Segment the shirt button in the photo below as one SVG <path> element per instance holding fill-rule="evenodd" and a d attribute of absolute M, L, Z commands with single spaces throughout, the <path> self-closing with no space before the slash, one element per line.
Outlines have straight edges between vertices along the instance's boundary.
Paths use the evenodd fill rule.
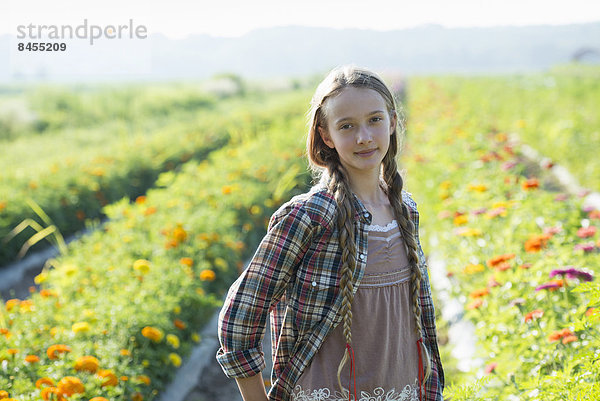
<path fill-rule="evenodd" d="M 314 287 L 318 286 L 317 285 L 317 282 L 315 281 L 313 281 L 311 285 Z"/>
<path fill-rule="evenodd" d="M 366 259 L 365 258 L 365 254 L 364 253 L 360 253 L 359 255 L 359 259 L 362 260 Z"/>
<path fill-rule="evenodd" d="M 372 215 L 368 212 L 365 212 L 364 215 L 365 218 L 369 219 L 371 216 Z"/>

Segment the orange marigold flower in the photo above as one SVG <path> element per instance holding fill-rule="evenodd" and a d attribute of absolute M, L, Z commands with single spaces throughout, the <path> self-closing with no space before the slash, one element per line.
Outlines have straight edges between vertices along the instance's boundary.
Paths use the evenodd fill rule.
<path fill-rule="evenodd" d="M 479 299 L 476 299 L 467 305 L 466 308 L 469 310 L 477 309 L 478 308 L 483 304 L 483 300 L 481 298 L 477 298 Z"/>
<path fill-rule="evenodd" d="M 12 311 L 12 309 L 20 304 L 20 300 L 18 299 L 10 299 L 6 301 L 5 306 L 8 312 Z"/>
<path fill-rule="evenodd" d="M 564 344 L 567 344 L 578 340 L 578 338 L 574 335 L 568 335 L 570 336 L 566 336 L 562 339 L 562 343 Z"/>
<path fill-rule="evenodd" d="M 596 309 L 594 308 L 590 308 L 586 310 L 585 315 L 585 316 L 589 317 L 593 316 L 596 312 Z"/>
<path fill-rule="evenodd" d="M 559 340 L 560 339 L 571 336 L 574 336 L 574 333 L 573 333 L 567 328 L 564 329 L 552 332 L 548 337 L 549 342 L 554 342 Z"/>
<path fill-rule="evenodd" d="M 216 275 L 214 271 L 209 269 L 206 269 L 201 272 L 200 273 L 199 277 L 201 281 L 213 281 L 216 279 Z"/>
<path fill-rule="evenodd" d="M 18 349 L 17 349 L 11 348 L 7 350 L 7 351 L 9 355 L 14 355 L 20 352 L 19 351 Z"/>
<path fill-rule="evenodd" d="M 57 297 L 57 295 L 56 291 L 49 289 L 43 289 L 41 290 L 40 291 L 40 295 L 45 298 L 52 297 Z"/>
<path fill-rule="evenodd" d="M 193 264 L 193 260 L 191 258 L 187 257 L 183 257 L 180 259 L 180 263 L 184 265 L 189 266 L 191 267 Z"/>
<path fill-rule="evenodd" d="M 125 356 L 130 356 L 131 354 L 131 352 L 129 350 L 125 349 L 121 349 L 120 351 L 120 355 Z"/>
<path fill-rule="evenodd" d="M 159 329 L 154 327 L 148 326 L 147 326 L 142 329 L 142 335 L 147 338 L 155 342 L 160 342 L 165 334 Z"/>
<path fill-rule="evenodd" d="M 4 400 L 2 399 L 7 398 L 9 397 L 9 393 L 8 392 L 4 390 L 0 390 L 0 400 Z"/>
<path fill-rule="evenodd" d="M 182 226 L 181 224 L 178 224 L 176 228 L 173 229 L 172 236 L 176 241 L 180 243 L 186 240 L 188 235 L 186 231 Z"/>
<path fill-rule="evenodd" d="M 136 392 L 136 393 L 132 395 L 132 401 L 143 401 L 143 399 L 144 399 L 142 394 L 138 392 Z"/>
<path fill-rule="evenodd" d="M 99 397 L 93 397 L 93 398 L 89 400 L 92 401 L 107 401 L 109 400 L 103 397 L 97 396 Z"/>
<path fill-rule="evenodd" d="M 53 380 L 47 377 L 43 377 L 39 379 L 38 379 L 35 384 L 36 388 L 41 389 L 42 386 L 54 387 L 54 383 Z"/>
<path fill-rule="evenodd" d="M 135 201 L 136 204 L 144 204 L 147 198 L 145 195 L 141 195 L 137 197 Z"/>
<path fill-rule="evenodd" d="M 513 259 L 516 255 L 513 253 L 509 253 L 500 255 L 490 258 L 487 262 L 488 266 L 492 267 L 492 268 L 497 266 L 509 260 Z"/>
<path fill-rule="evenodd" d="M 65 395 L 70 397 L 75 394 L 80 394 L 86 392 L 83 384 L 79 378 L 71 376 L 63 377 L 59 382 L 57 386 L 60 392 Z"/>
<path fill-rule="evenodd" d="M 551 238 L 551 234 L 542 234 L 540 235 L 534 235 L 529 238 L 525 243 L 525 248 L 526 252 L 531 253 L 539 252 L 543 248 L 547 245 L 547 241 Z"/>
<path fill-rule="evenodd" d="M 76 371 L 85 371 L 91 373 L 95 373 L 98 369 L 100 364 L 98 359 L 93 356 L 82 356 L 77 359 L 74 367 Z"/>
<path fill-rule="evenodd" d="M 176 328 L 180 330 L 184 330 L 187 326 L 187 324 L 186 323 L 179 319 L 175 319 L 173 322 Z"/>
<path fill-rule="evenodd" d="M 56 387 L 47 387 L 43 389 L 42 390 L 40 394 L 40 395 L 44 401 L 65 401 L 68 400 L 64 397 L 62 392 Z"/>
<path fill-rule="evenodd" d="M 28 355 L 25 357 L 25 361 L 29 363 L 36 363 L 40 361 L 40 358 L 36 355 Z"/>
<path fill-rule="evenodd" d="M 62 344 L 51 345 L 47 350 L 47 355 L 49 359 L 54 360 L 54 359 L 58 359 L 59 354 L 70 352 L 71 352 L 71 348 L 69 346 Z"/>
<path fill-rule="evenodd" d="M 151 384 L 151 380 L 148 376 L 144 375 L 140 375 L 136 377 L 136 380 L 149 386 Z"/>
<path fill-rule="evenodd" d="M 144 211 L 144 215 L 147 216 L 151 215 L 155 213 L 156 213 L 157 209 L 156 207 L 152 206 L 149 207 L 145 209 L 147 210 Z"/>
<path fill-rule="evenodd" d="M 544 313 L 544 311 L 540 309 L 536 309 L 526 314 L 524 318 L 524 322 L 528 322 L 532 320 L 533 319 L 537 319 L 542 317 Z"/>
<path fill-rule="evenodd" d="M 535 189 L 539 187 L 539 180 L 536 178 L 532 178 L 525 180 L 522 184 L 522 188 L 525 190 Z"/>
<path fill-rule="evenodd" d="M 118 379 L 114 373 L 110 370 L 99 370 L 97 373 L 98 376 L 104 379 L 101 385 L 103 387 L 110 386 L 114 386 L 118 385 Z"/>
<path fill-rule="evenodd" d="M 489 294 L 489 289 L 487 288 L 482 288 L 484 289 L 479 289 L 474 291 L 470 293 L 470 297 L 473 298 L 480 298 L 485 296 Z"/>

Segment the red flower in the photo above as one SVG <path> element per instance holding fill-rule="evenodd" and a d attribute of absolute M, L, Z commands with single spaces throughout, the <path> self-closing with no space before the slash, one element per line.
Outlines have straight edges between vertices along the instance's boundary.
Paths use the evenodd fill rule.
<path fill-rule="evenodd" d="M 496 362 L 492 362 L 487 365 L 486 366 L 484 370 L 485 374 L 489 374 L 493 372 L 495 372 L 494 371 L 498 364 Z"/>
<path fill-rule="evenodd" d="M 528 322 L 532 320 L 533 319 L 538 319 L 542 317 L 544 313 L 544 311 L 540 309 L 536 309 L 526 314 L 524 318 L 524 322 Z"/>

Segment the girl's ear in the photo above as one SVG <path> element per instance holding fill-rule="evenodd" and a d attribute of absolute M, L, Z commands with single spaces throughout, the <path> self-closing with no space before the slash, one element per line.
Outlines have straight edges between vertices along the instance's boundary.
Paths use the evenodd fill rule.
<path fill-rule="evenodd" d="M 333 142 L 330 137 L 328 132 L 320 126 L 317 127 L 320 136 L 325 144 L 329 147 L 333 149 L 335 147 Z"/>
<path fill-rule="evenodd" d="M 395 130 L 397 126 L 397 114 L 394 110 L 394 112 L 392 112 L 390 120 L 390 136 L 392 135 Z"/>

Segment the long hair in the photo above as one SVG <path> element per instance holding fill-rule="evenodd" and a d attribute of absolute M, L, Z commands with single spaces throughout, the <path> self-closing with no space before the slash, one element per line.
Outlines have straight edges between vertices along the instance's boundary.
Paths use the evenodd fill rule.
<path fill-rule="evenodd" d="M 326 100 L 338 95 L 345 88 L 349 87 L 373 89 L 379 93 L 384 100 L 390 117 L 399 115 L 393 95 L 382 79 L 372 71 L 354 66 L 342 66 L 332 70 L 318 86 L 312 99 L 309 114 L 309 129 L 307 139 L 307 151 L 310 167 L 315 178 L 327 184 L 328 190 L 333 194 L 337 204 L 337 213 L 336 222 L 339 235 L 339 245 L 342 250 L 340 288 L 343 299 L 341 311 L 343 319 L 343 334 L 348 345 L 352 342 L 351 330 L 352 314 L 351 309 L 354 293 L 352 278 L 356 267 L 356 245 L 354 235 L 354 220 L 355 210 L 352 200 L 352 194 L 347 174 L 335 149 L 327 146 L 318 132 L 319 128 L 328 130 Z M 408 208 L 402 201 L 403 180 L 398 171 L 396 156 L 398 152 L 400 135 L 405 133 L 403 118 L 397 118 L 397 123 L 392 132 L 388 150 L 382 162 L 380 177 L 405 241 L 411 272 L 410 286 L 413 312 L 417 336 L 420 336 L 422 325 L 419 298 L 422 274 L 419 268 L 419 258 L 414 225 L 410 217 Z M 426 347 L 419 341 L 424 357 L 425 383 L 431 372 L 431 362 Z M 346 391 L 341 384 L 341 372 L 349 357 L 349 352 L 347 348 L 338 368 L 338 382 L 343 394 Z"/>

